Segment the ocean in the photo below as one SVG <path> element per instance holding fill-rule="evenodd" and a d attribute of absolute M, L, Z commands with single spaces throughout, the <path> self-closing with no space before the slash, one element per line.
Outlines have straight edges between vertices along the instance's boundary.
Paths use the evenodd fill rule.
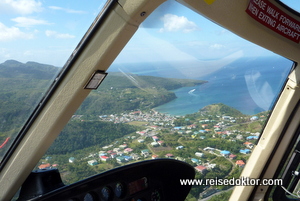
<path fill-rule="evenodd" d="M 177 63 L 167 62 L 128 64 L 116 65 L 112 66 L 111 71 L 121 71 L 125 73 L 129 72 L 139 75 L 144 75 L 165 77 L 204 80 L 209 82 L 198 86 L 190 87 L 185 87 L 173 90 L 177 97 L 175 100 L 155 108 L 156 111 L 173 115 L 184 115 L 194 113 L 205 106 L 216 103 L 222 103 L 232 107 L 248 115 L 254 115 L 260 112 L 268 110 L 272 108 L 281 90 L 292 67 L 293 62 L 284 58 L 277 56 L 272 57 L 256 58 L 242 58 L 228 64 L 222 66 L 217 62 L 204 62 L 204 64 L 210 63 L 210 65 L 203 66 L 203 62 L 198 64 L 186 62 Z M 220 66 L 211 66 L 214 63 Z"/>

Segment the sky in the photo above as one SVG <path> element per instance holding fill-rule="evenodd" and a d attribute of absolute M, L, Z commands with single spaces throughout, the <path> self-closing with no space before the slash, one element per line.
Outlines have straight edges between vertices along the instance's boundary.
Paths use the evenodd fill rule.
<path fill-rule="evenodd" d="M 106 0 L 91 0 L 87 1 L 73 0 L 0 0 L 0 64 L 9 59 L 17 60 L 21 62 L 34 61 L 41 63 L 49 64 L 57 66 L 63 66 L 66 61 L 69 57 L 76 46 L 102 8 Z"/>
<path fill-rule="evenodd" d="M 142 62 L 167 60 L 168 61 L 193 61 L 197 66 L 200 60 L 204 62 L 207 60 L 222 60 L 234 57 L 240 58 L 246 54 L 253 56 L 258 56 L 264 54 L 269 54 L 269 52 L 238 37 L 229 31 L 219 26 L 200 15 L 174 1 L 168 1 L 160 7 L 153 13 L 142 23 L 141 27 L 133 37 L 132 42 L 128 43 L 124 50 L 115 61 L 118 62 Z"/>
<path fill-rule="evenodd" d="M 24 63 L 31 61 L 58 66 L 63 66 L 96 16 L 101 10 L 106 1 L 104 0 L 90 0 L 88 1 L 78 0 L 0 0 L 0 63 L 10 59 L 17 60 Z M 141 25 L 139 30 L 134 36 L 132 40 L 116 60 L 116 62 L 132 62 L 149 61 L 170 60 L 174 61 L 195 60 L 211 60 L 218 59 L 227 60 L 245 55 L 255 56 L 264 54 L 268 55 L 270 53 L 246 41 L 237 37 L 233 34 L 219 26 L 218 26 L 176 2 L 169 1 L 160 7 Z M 297 0 L 290 0 L 287 2 L 297 4 Z"/>

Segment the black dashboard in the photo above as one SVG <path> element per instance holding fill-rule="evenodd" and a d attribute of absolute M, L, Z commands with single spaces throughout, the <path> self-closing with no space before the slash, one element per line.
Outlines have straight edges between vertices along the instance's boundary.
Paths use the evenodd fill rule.
<path fill-rule="evenodd" d="M 50 184 L 51 190 L 35 190 L 41 187 L 35 188 L 34 193 L 32 189 L 27 189 L 29 185 L 27 184 L 21 191 L 19 201 L 25 200 L 38 201 L 51 201 L 55 200 L 70 201 L 153 201 L 176 200 L 180 201 L 185 199 L 190 190 L 191 186 L 180 184 L 180 179 L 193 179 L 195 175 L 195 171 L 193 167 L 186 163 L 177 160 L 167 159 L 156 159 L 136 163 L 120 167 L 91 177 L 73 184 L 66 186 L 62 184 L 60 177 L 57 180 L 56 176 L 47 176 L 43 179 L 45 182 L 38 181 L 37 183 L 41 185 L 46 182 L 48 186 L 51 181 L 59 181 L 54 184 Z M 32 180 L 26 183 L 32 184 Z"/>

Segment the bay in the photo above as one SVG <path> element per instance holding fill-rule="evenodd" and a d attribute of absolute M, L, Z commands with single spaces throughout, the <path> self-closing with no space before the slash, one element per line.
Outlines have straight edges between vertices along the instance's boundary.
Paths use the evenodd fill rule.
<path fill-rule="evenodd" d="M 175 100 L 154 108 L 157 112 L 166 113 L 173 115 L 184 115 L 194 113 L 200 109 L 210 104 L 221 103 L 232 107 L 248 115 L 253 115 L 263 111 L 271 110 L 283 86 L 292 67 L 293 62 L 282 57 L 274 56 L 273 57 L 241 58 L 227 65 L 218 68 L 213 72 L 208 74 L 204 74 L 206 66 L 194 66 L 200 69 L 202 73 L 189 75 L 183 69 L 190 69 L 189 63 L 173 64 L 169 62 L 136 64 L 124 65 L 122 67 L 122 72 L 127 71 L 139 75 L 145 75 L 177 78 L 205 80 L 209 82 L 204 84 L 192 87 L 185 87 L 173 90 L 177 98 Z M 118 66 L 119 71 L 121 67 Z"/>

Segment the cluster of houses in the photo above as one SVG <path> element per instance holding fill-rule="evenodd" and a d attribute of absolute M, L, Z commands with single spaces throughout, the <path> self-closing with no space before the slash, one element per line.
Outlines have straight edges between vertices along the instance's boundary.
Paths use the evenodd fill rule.
<path fill-rule="evenodd" d="M 198 122 L 202 124 L 201 127 L 203 128 L 198 131 L 191 131 L 191 129 L 197 128 L 197 125 L 193 124 L 189 126 L 185 127 L 181 126 L 182 127 L 174 127 L 174 131 L 175 130 L 179 133 L 184 134 L 184 133 L 188 134 L 190 133 L 192 138 L 194 138 L 198 137 L 201 139 L 205 139 L 205 136 L 200 134 L 211 133 L 211 132 L 218 135 L 222 135 L 223 138 L 227 136 L 232 134 L 232 132 L 227 130 L 224 131 L 224 128 L 232 123 L 235 123 L 236 121 L 234 117 L 226 116 L 221 116 L 222 120 L 225 120 L 215 124 L 211 124 L 216 120 L 202 120 Z M 209 147 L 207 147 L 202 150 L 212 153 L 214 153 L 215 150 L 220 152 L 220 155 L 230 159 L 232 160 L 236 159 L 237 156 L 233 154 L 226 150 L 220 150 Z M 194 168 L 199 172 L 204 174 L 210 169 L 214 169 L 210 166 L 204 165 L 201 164 L 201 160 L 195 159 L 197 158 L 192 158 L 191 161 L 198 165 Z M 254 146 L 254 144 L 250 142 L 247 141 L 243 143 L 246 148 L 239 151 L 239 153 L 244 154 L 250 154 L 251 150 Z M 246 137 L 246 140 L 257 140 L 259 135 L 259 133 L 254 133 L 256 134 Z M 235 162 L 236 166 L 241 167 L 241 168 L 245 166 L 245 162 L 242 160 L 238 160 Z M 260 119 L 256 116 L 250 118 L 251 121 L 255 121 Z M 242 135 L 237 135 L 237 139 L 241 140 L 245 137 Z"/>
<path fill-rule="evenodd" d="M 210 170 L 215 168 L 216 164 L 213 164 L 207 163 L 203 165 L 198 165 L 195 167 L 194 167 L 196 171 L 202 173 L 200 174 L 205 174 Z"/>
<path fill-rule="evenodd" d="M 105 146 L 104 145 L 103 150 L 108 149 L 108 151 L 99 151 L 99 159 L 104 162 L 106 162 L 115 159 L 119 163 L 125 163 L 129 162 L 133 160 L 139 160 L 141 157 L 146 158 L 150 157 L 153 159 L 159 158 L 159 156 L 150 152 L 149 149 L 145 149 L 141 150 L 139 154 L 135 153 L 133 149 L 127 146 L 127 144 L 123 144 L 116 148 L 113 148 L 113 145 Z M 192 163 L 196 164 L 195 169 L 199 172 L 205 174 L 209 170 L 214 168 L 216 164 L 210 164 L 208 163 L 202 164 L 201 158 L 205 155 L 200 152 L 195 152 L 195 156 L 199 158 L 192 158 L 190 159 Z M 213 151 L 219 151 L 220 155 L 233 160 L 236 159 L 237 156 L 233 154 L 226 150 L 221 150 L 209 147 L 202 149 L 211 153 L 216 153 Z M 154 141 L 150 143 L 152 147 L 163 146 L 166 144 L 161 139 L 155 135 L 150 137 Z M 254 147 L 253 143 L 247 141 L 244 144 L 246 148 L 240 150 L 240 153 L 247 154 L 251 153 L 251 149 Z M 170 153 L 165 155 L 166 158 L 172 158 L 180 160 L 186 160 L 176 157 Z M 88 161 L 89 165 L 93 166 L 98 164 L 97 160 L 93 159 Z M 241 160 L 237 160 L 236 165 L 240 167 L 244 167 L 245 162 Z M 179 150 L 185 148 L 182 146 L 177 146 L 175 149 Z M 138 139 L 139 143 L 144 143 L 144 139 Z M 69 160 L 69 162 L 74 162 L 72 156 Z"/>
<path fill-rule="evenodd" d="M 165 146 L 165 145 L 164 141 L 160 140 L 157 136 L 152 136 L 153 143 L 152 141 L 151 144 L 152 147 Z"/>
<path fill-rule="evenodd" d="M 111 160 L 116 160 L 116 162 L 120 163 L 120 164 L 129 162 L 133 160 L 137 160 L 141 159 L 141 157 L 145 158 L 152 157 L 150 158 L 155 159 L 159 158 L 159 156 L 155 154 L 151 155 L 151 151 L 148 149 L 144 149 L 139 152 L 141 153 L 134 152 L 133 148 L 127 147 L 127 144 L 123 144 L 116 147 L 115 149 L 113 145 L 110 145 L 102 147 L 103 150 L 99 151 L 99 155 L 98 153 L 99 159 L 95 159 L 89 160 L 88 163 L 89 165 L 94 166 L 99 164 L 99 160 L 103 162 L 107 162 Z M 154 142 L 153 143 L 157 143 L 158 146 L 163 146 L 164 142 L 160 140 L 157 136 L 152 136 L 152 138 Z M 175 158 L 173 154 L 169 153 L 164 156 L 167 158 Z M 72 163 L 75 161 L 75 157 L 70 157 L 68 162 Z M 137 139 L 142 143 L 144 141 L 141 139 Z M 156 144 L 155 145 L 153 144 L 152 146 L 156 146 Z"/>
<path fill-rule="evenodd" d="M 133 160 L 138 160 L 142 157 L 145 158 L 152 157 L 150 158 L 155 159 L 159 158 L 159 156 L 155 154 L 153 154 L 151 155 L 151 153 L 149 149 L 144 149 L 140 151 L 140 154 L 130 152 L 134 151 L 130 148 L 125 148 L 124 151 L 127 152 L 127 155 L 124 154 L 120 152 L 118 153 L 115 152 L 110 150 L 110 151 L 105 152 L 101 151 L 99 153 L 99 157 L 101 161 L 105 162 L 115 159 L 119 164 L 129 162 Z M 89 160 L 88 163 L 89 165 L 94 166 L 99 164 L 98 160 L 94 159 L 93 160 Z M 173 154 L 169 153 L 164 156 L 167 158 L 174 159 L 175 157 Z M 129 153 L 132 153 L 130 155 L 129 154 Z M 69 162 L 71 162 L 70 159 Z"/>
<path fill-rule="evenodd" d="M 99 116 L 100 120 L 105 121 L 107 121 L 117 123 L 126 123 L 134 121 L 147 122 L 151 122 L 154 124 L 163 125 L 167 125 L 172 124 L 174 120 L 176 117 L 169 115 L 163 114 L 152 110 L 152 111 L 149 112 L 135 111 L 128 113 L 123 113 L 119 115 L 114 114 L 108 115 L 103 115 Z"/>
<path fill-rule="evenodd" d="M 114 159 L 119 163 L 125 163 L 134 160 L 139 160 L 141 156 L 141 155 L 134 153 L 132 148 L 128 147 L 127 148 L 127 144 L 121 144 L 123 145 L 118 145 L 120 146 L 116 148 L 112 148 L 113 146 L 111 145 L 103 147 L 101 148 L 105 149 L 101 151 L 99 151 L 99 157 L 100 161 L 107 162 Z M 94 159 L 89 161 L 88 160 L 88 164 L 92 166 L 97 165 L 98 163 L 98 161 Z M 111 150 L 104 151 L 106 149 L 110 149 Z"/>
<path fill-rule="evenodd" d="M 155 136 L 160 127 L 158 126 L 172 125 L 176 117 L 159 113 L 155 111 L 146 112 L 138 111 L 134 111 L 130 113 L 123 113 L 119 115 L 103 115 L 98 117 L 104 121 L 111 121 L 117 123 L 124 123 L 134 121 L 143 121 L 151 123 L 146 130 L 135 132 L 143 136 L 152 136 L 153 141 L 151 144 L 152 147 L 163 146 L 165 145 L 163 141 L 159 139 Z M 211 120 L 207 119 L 198 121 L 201 123 L 201 128 L 198 130 L 195 129 L 198 127 L 195 123 L 190 125 L 173 127 L 172 131 L 181 134 L 191 134 L 192 139 L 198 138 L 203 140 L 206 139 L 205 133 L 209 133 L 216 134 L 224 138 L 231 135 L 233 131 L 229 131 L 224 129 L 231 123 L 236 123 L 236 117 L 226 116 L 216 116 L 223 121 L 213 124 L 211 124 L 217 120 Z M 254 133 L 256 134 L 246 137 L 246 140 L 253 140 L 258 139 L 259 133 Z M 251 152 L 248 148 L 240 151 L 240 153 L 247 154 Z M 259 119 L 256 115 L 250 118 L 251 121 L 255 121 Z M 235 137 L 240 140 L 241 140 L 245 137 L 239 134 Z M 140 144 L 144 142 L 143 139 L 139 139 Z M 189 118 L 184 120 L 189 121 Z M 247 147 L 251 149 L 253 147 Z"/>
<path fill-rule="evenodd" d="M 197 164 L 197 167 L 196 165 L 195 170 L 203 174 L 207 173 L 209 170 L 214 168 L 216 164 L 211 164 L 207 163 L 202 165 L 200 160 L 192 158 L 192 162 Z M 207 151 L 211 153 L 216 153 L 213 151 L 219 151 L 220 155 L 230 159 L 233 160 L 237 158 L 237 155 L 235 155 L 226 150 L 221 150 L 209 147 L 207 147 L 202 150 Z M 243 168 L 244 167 L 246 163 L 242 160 L 237 160 L 235 163 L 235 165 L 241 168 Z M 247 154 L 251 152 L 249 149 L 243 149 L 245 150 L 240 150 L 240 153 Z M 249 142 L 245 143 L 244 144 L 244 145 L 253 147 L 253 144 Z M 204 156 L 200 153 L 201 155 L 197 155 L 200 157 Z M 199 153 L 197 151 L 195 155 Z"/>
<path fill-rule="evenodd" d="M 135 121 L 150 122 L 146 130 L 135 132 L 143 137 L 143 138 L 137 139 L 139 143 L 144 143 L 144 136 L 145 137 L 151 137 L 153 141 L 149 144 L 153 147 L 165 146 L 165 142 L 156 135 L 160 127 L 168 125 L 173 126 L 173 121 L 177 118 L 171 116 L 152 111 L 145 113 L 139 111 L 135 111 L 130 113 L 125 113 L 118 115 L 103 115 L 98 117 L 103 121 L 108 121 L 116 123 L 125 123 Z M 232 131 L 225 130 L 230 123 L 236 123 L 236 118 L 229 116 L 218 117 L 221 121 L 217 123 L 212 123 L 216 120 L 199 120 L 200 125 L 194 124 L 183 126 L 172 127 L 172 131 L 181 134 L 191 134 L 192 138 L 206 139 L 205 133 L 211 133 L 224 136 L 232 135 Z M 150 157 L 154 160 L 160 156 L 151 153 L 148 149 L 144 149 L 137 153 L 131 148 L 126 146 L 128 144 L 123 144 L 116 148 L 111 145 L 105 146 L 98 154 L 99 158 L 98 160 L 94 159 L 88 161 L 88 164 L 92 166 L 97 165 L 99 160 L 103 162 L 107 162 L 111 160 L 115 160 L 119 163 L 126 163 L 135 160 L 139 160 L 141 157 L 146 158 Z M 204 154 L 200 152 L 195 152 L 196 157 L 189 160 L 196 165 L 195 169 L 199 172 L 204 174 L 209 170 L 214 168 L 216 164 L 210 164 L 208 163 L 202 164 L 201 158 Z M 207 151 L 212 153 L 216 150 L 220 152 L 220 155 L 232 159 L 236 159 L 237 156 L 226 150 L 219 150 L 207 147 L 202 150 Z M 246 148 L 238 151 L 243 154 L 249 154 L 254 145 L 250 142 L 246 141 L 244 144 Z M 244 167 L 245 162 L 241 160 L 237 160 L 236 165 L 240 167 Z M 165 155 L 166 158 L 173 158 L 181 160 L 186 160 L 176 157 L 170 153 Z M 253 135 L 246 137 L 246 140 L 258 139 L 258 135 Z M 70 164 L 74 162 L 75 158 L 71 157 L 69 160 Z M 251 121 L 259 120 L 256 116 L 251 118 Z M 185 148 L 182 146 L 176 146 L 177 150 Z M 237 135 L 237 138 L 243 139 L 243 135 Z M 202 126 L 199 130 L 196 127 Z M 189 122 L 189 119 L 185 120 Z"/>
<path fill-rule="evenodd" d="M 149 150 L 142 150 L 141 154 L 134 153 L 132 148 L 128 147 L 127 148 L 127 144 L 122 144 L 115 148 L 112 148 L 115 146 L 111 145 L 110 145 L 102 147 L 103 150 L 99 151 L 99 153 L 97 154 L 99 158 L 98 160 L 94 159 L 88 161 L 88 164 L 92 166 L 98 165 L 99 164 L 99 160 L 103 162 L 107 162 L 114 159 L 115 160 L 119 163 L 125 163 L 134 160 L 138 160 L 142 157 L 140 156 L 147 157 L 148 157 L 150 153 Z M 69 159 L 69 163 L 74 163 L 75 159 L 74 157 L 70 157 Z M 91 153 L 90 157 L 94 157 L 96 155 L 92 154 Z"/>
<path fill-rule="evenodd" d="M 173 127 L 173 131 L 177 132 L 180 134 L 190 134 L 193 139 L 197 138 L 204 139 L 207 137 L 203 134 L 207 134 L 208 133 L 213 134 L 213 137 L 219 136 L 223 138 L 225 138 L 230 135 L 237 132 L 241 132 L 237 130 L 231 131 L 225 129 L 229 126 L 236 122 L 236 118 L 229 116 L 217 116 L 217 117 L 222 120 L 217 123 L 216 124 L 216 120 L 211 120 L 207 119 L 199 121 L 201 129 L 197 130 L 195 129 L 198 127 L 197 124 L 193 124 L 186 126 L 179 126 Z M 246 132 L 246 134 L 253 134 L 250 136 L 246 137 L 247 140 L 258 139 L 259 134 L 261 133 L 254 133 Z M 241 140 L 245 137 L 239 133 L 235 138 Z M 253 121 L 259 120 L 258 116 L 254 116 L 249 119 Z M 186 121 L 188 120 L 187 118 Z"/>

